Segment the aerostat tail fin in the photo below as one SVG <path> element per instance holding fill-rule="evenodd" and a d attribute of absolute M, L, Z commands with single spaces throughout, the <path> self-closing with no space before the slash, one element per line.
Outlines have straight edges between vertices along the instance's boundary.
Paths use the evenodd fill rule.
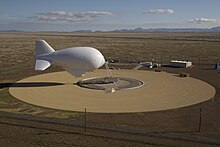
<path fill-rule="evenodd" d="M 39 70 L 42 71 L 46 69 L 51 65 L 49 61 L 43 60 L 39 60 L 37 59 L 35 63 L 35 70 Z"/>
<path fill-rule="evenodd" d="M 36 41 L 36 56 L 50 53 L 56 51 L 44 40 L 40 40 Z"/>
<path fill-rule="evenodd" d="M 50 61 L 49 61 L 46 59 L 41 57 L 56 51 L 44 40 L 39 40 L 37 41 L 36 42 L 36 55 L 35 70 L 41 70 L 41 71 L 46 69 L 51 65 Z"/>

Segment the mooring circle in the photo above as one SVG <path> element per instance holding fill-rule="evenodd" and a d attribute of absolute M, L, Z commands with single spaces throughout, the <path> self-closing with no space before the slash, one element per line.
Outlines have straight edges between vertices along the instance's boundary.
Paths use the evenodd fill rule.
<path fill-rule="evenodd" d="M 56 109 L 75 111 L 82 111 L 86 108 L 88 112 L 109 113 L 120 113 L 143 112 L 158 111 L 178 108 L 192 105 L 206 101 L 214 97 L 215 95 L 215 88 L 206 82 L 190 77 L 182 78 L 177 75 L 164 72 L 143 71 L 141 70 L 136 71 L 134 70 L 114 70 L 113 75 L 115 77 L 120 77 L 119 80 L 125 81 L 117 85 L 123 90 L 108 90 L 114 93 L 106 93 L 106 91 L 80 87 L 76 83 L 81 80 L 88 79 L 92 77 L 106 77 L 106 70 L 101 69 L 94 72 L 87 73 L 84 77 L 76 78 L 64 71 L 33 76 L 19 81 L 12 85 L 9 89 L 11 95 L 20 100 L 35 105 Z M 145 83 L 140 88 L 131 88 L 131 85 L 141 85 L 136 79 Z M 100 83 L 95 83 L 100 87 Z M 129 84 L 125 82 L 130 80 Z M 99 81 L 95 78 L 95 82 Z M 130 79 L 135 79 L 134 81 Z"/>
<path fill-rule="evenodd" d="M 116 90 L 120 90 L 133 89 L 138 88 L 144 85 L 144 83 L 143 81 L 132 78 L 122 77 L 97 77 L 93 78 L 90 78 L 81 80 L 77 82 L 77 85 L 81 87 L 90 89 L 99 90 L 105 90 L 109 88 L 114 88 Z"/>

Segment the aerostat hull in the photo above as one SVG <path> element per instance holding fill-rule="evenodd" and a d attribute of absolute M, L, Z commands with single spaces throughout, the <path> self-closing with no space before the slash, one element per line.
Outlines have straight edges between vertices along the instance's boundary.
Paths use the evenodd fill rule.
<path fill-rule="evenodd" d="M 44 70 L 53 64 L 55 65 L 62 66 L 64 70 L 68 71 L 68 72 L 74 76 L 78 77 L 83 76 L 86 72 L 93 71 L 97 69 L 105 64 L 105 60 L 104 57 L 101 52 L 94 48 L 90 47 L 78 47 L 68 48 L 56 51 L 54 50 L 43 40 L 38 40 L 40 41 L 36 41 L 36 54 L 36 61 L 35 70 Z M 45 54 L 43 51 L 41 50 L 45 50 Z"/>

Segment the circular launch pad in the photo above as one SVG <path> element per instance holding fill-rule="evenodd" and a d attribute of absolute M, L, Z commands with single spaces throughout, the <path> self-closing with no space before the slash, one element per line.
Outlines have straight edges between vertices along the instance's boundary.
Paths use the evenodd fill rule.
<path fill-rule="evenodd" d="M 106 70 L 98 70 L 95 72 L 87 73 L 83 78 L 76 78 L 65 71 L 39 75 L 31 77 L 21 80 L 14 84 L 9 88 L 9 92 L 15 97 L 20 100 L 35 105 L 63 110 L 82 111 L 86 108 L 88 112 L 113 113 L 144 112 L 164 110 L 178 108 L 188 106 L 208 100 L 215 96 L 215 88 L 207 83 L 200 80 L 188 77 L 186 78 L 182 78 L 177 75 L 164 72 L 158 72 L 137 70 L 114 70 L 113 73 L 114 77 L 118 77 L 121 81 L 118 85 L 113 84 L 114 87 L 116 85 L 116 91 L 113 93 L 106 93 L 103 89 L 96 90 L 95 86 L 105 85 L 110 83 L 101 83 L 103 82 L 102 78 L 106 76 Z M 96 81 L 102 81 L 97 83 L 93 83 L 92 87 L 85 87 L 91 84 L 92 79 Z M 84 85 L 78 85 L 77 81 L 84 81 Z M 98 78 L 90 78 L 92 77 L 100 77 Z M 121 89 L 117 90 L 121 85 Z"/>

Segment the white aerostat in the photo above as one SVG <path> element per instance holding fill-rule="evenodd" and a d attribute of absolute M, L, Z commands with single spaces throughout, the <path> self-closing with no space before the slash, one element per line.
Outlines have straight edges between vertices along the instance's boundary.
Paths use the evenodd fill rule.
<path fill-rule="evenodd" d="M 35 70 L 39 70 L 42 71 L 46 69 L 51 65 L 53 64 L 64 67 L 62 68 L 67 71 L 74 76 L 79 77 L 83 76 L 86 72 L 94 71 L 105 64 L 105 59 L 101 52 L 94 48 L 90 47 L 75 47 L 63 49 L 56 51 L 44 40 L 40 40 L 36 41 L 36 57 Z"/>

